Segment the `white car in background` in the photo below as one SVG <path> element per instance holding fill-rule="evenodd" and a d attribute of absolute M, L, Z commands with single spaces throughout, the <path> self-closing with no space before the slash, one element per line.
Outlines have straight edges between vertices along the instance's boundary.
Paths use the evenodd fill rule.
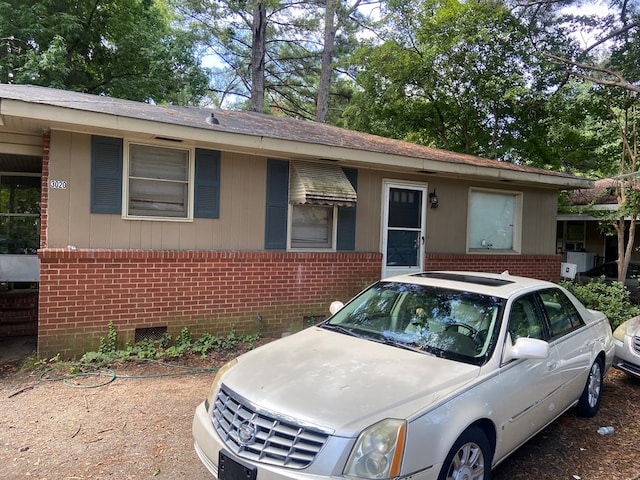
<path fill-rule="evenodd" d="M 568 409 L 575 406 L 581 415 L 594 416 L 600 406 L 603 376 L 612 364 L 614 347 L 609 322 L 601 312 L 588 310 L 567 291 L 553 283 L 501 274 L 432 272 L 389 278 L 371 286 L 345 305 L 333 305 L 333 316 L 318 325 L 240 356 L 218 371 L 208 397 L 196 409 L 192 427 L 196 454 L 218 480 L 343 479 L 490 480 L 492 468 Z"/>
<path fill-rule="evenodd" d="M 613 334 L 615 347 L 615 356 L 613 366 L 635 377 L 640 378 L 640 317 L 635 317 L 618 326 Z"/>

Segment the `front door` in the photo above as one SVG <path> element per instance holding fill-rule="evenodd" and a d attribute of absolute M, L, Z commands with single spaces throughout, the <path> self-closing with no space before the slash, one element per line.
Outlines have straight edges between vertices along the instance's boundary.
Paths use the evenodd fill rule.
<path fill-rule="evenodd" d="M 394 275 L 421 272 L 424 268 L 424 249 L 425 231 L 424 226 L 427 185 L 393 182 L 384 182 L 384 221 L 382 239 L 382 251 L 383 255 L 382 278 Z"/>

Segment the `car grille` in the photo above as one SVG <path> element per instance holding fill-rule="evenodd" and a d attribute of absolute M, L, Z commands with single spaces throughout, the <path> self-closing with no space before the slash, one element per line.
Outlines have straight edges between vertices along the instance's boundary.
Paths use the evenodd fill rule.
<path fill-rule="evenodd" d="M 636 353 L 640 354 L 640 336 L 636 336 L 632 338 L 631 344 L 632 348 Z"/>
<path fill-rule="evenodd" d="M 327 440 L 329 435 L 321 430 L 298 425 L 294 422 L 285 420 L 274 415 L 256 411 L 247 402 L 235 395 L 223 385 L 218 394 L 215 402 L 212 420 L 214 427 L 228 448 L 239 457 L 258 462 L 298 469 L 304 468 L 311 464 Z"/>

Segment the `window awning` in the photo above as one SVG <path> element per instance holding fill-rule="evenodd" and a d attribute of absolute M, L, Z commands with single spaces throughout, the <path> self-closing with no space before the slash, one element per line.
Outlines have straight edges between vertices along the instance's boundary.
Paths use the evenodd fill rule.
<path fill-rule="evenodd" d="M 291 162 L 290 191 L 289 196 L 291 204 L 325 205 L 340 206 L 355 206 L 357 199 L 357 194 L 350 182 L 341 168 L 337 165 L 297 161 Z"/>

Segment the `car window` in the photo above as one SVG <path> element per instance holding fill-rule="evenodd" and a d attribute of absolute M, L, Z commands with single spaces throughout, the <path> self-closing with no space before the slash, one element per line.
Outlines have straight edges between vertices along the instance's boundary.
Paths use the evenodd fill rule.
<path fill-rule="evenodd" d="M 542 314 L 539 309 L 534 295 L 528 295 L 514 301 L 510 311 L 508 328 L 513 344 L 517 339 L 522 337 L 540 339 L 545 339 L 544 321 Z"/>
<path fill-rule="evenodd" d="M 630 279 L 636 279 L 640 278 L 640 265 L 634 264 L 629 264 L 627 272 L 627 278 Z"/>
<path fill-rule="evenodd" d="M 481 365 L 490 355 L 495 345 L 495 337 L 503 309 L 504 300 L 485 295 L 430 286 L 386 281 L 379 282 L 356 297 L 321 326 L 344 333 L 405 348 L 412 348 L 416 351 Z"/>
<path fill-rule="evenodd" d="M 557 337 L 565 334 L 584 325 L 584 322 L 574 305 L 564 293 L 558 289 L 548 289 L 543 291 L 539 294 L 548 318 L 552 337 Z"/>
<path fill-rule="evenodd" d="M 584 274 L 590 277 L 599 277 L 603 276 L 611 278 L 612 277 L 617 277 L 617 265 L 615 264 L 607 263 L 593 268 Z"/>

